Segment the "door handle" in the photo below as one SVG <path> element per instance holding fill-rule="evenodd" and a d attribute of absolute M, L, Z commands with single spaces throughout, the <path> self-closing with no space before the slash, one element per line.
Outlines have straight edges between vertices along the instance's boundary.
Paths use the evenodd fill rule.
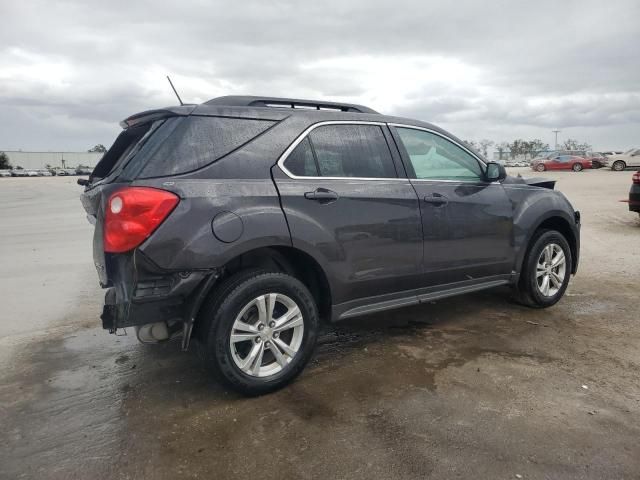
<path fill-rule="evenodd" d="M 337 193 L 331 190 L 326 189 L 322 188 L 318 188 L 314 191 L 310 192 L 305 192 L 304 196 L 306 199 L 318 201 L 321 203 L 329 203 L 334 201 L 338 199 L 339 197 Z"/>
<path fill-rule="evenodd" d="M 424 201 L 433 205 L 436 207 L 447 205 L 448 201 L 447 197 L 437 193 L 433 193 L 435 194 L 425 196 Z"/>

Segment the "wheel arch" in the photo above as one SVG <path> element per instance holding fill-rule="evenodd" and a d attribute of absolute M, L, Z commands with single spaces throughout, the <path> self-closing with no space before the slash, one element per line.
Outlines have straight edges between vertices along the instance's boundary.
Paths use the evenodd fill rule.
<path fill-rule="evenodd" d="M 300 280 L 310 291 L 316 303 L 321 319 L 330 319 L 332 301 L 331 288 L 326 274 L 318 262 L 309 254 L 295 247 L 276 245 L 277 246 L 261 247 L 249 250 L 237 255 L 228 261 L 220 268 L 221 274 L 217 283 L 241 271 L 252 269 L 261 269 L 286 273 Z"/>
<path fill-rule="evenodd" d="M 531 230 L 526 242 L 526 248 L 522 257 L 519 261 L 519 272 L 521 272 L 528 253 L 532 245 L 532 241 L 538 231 L 543 229 L 554 230 L 562 234 L 566 239 L 570 247 L 572 260 L 571 271 L 572 275 L 576 273 L 578 264 L 578 247 L 579 249 L 578 239 L 574 230 L 571 225 L 571 221 L 561 214 L 555 213 L 550 214 L 538 220 L 538 221 Z"/>
<path fill-rule="evenodd" d="M 614 159 L 611 164 L 611 169 L 614 170 L 614 166 L 618 163 L 622 163 L 623 167 L 622 170 L 624 170 L 627 168 L 627 164 L 625 160 L 619 159 Z"/>

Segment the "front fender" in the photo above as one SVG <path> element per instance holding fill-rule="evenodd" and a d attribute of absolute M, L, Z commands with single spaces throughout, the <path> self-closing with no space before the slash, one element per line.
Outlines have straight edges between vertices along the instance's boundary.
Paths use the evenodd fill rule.
<path fill-rule="evenodd" d="M 535 232 L 546 222 L 559 222 L 569 230 L 573 238 L 568 239 L 575 257 L 572 268 L 573 274 L 577 268 L 579 249 L 579 224 L 577 215 L 571 204 L 562 193 L 539 187 L 513 187 L 505 186 L 506 191 L 514 206 L 514 239 L 515 261 L 513 269 L 519 276 L 528 247 Z"/>

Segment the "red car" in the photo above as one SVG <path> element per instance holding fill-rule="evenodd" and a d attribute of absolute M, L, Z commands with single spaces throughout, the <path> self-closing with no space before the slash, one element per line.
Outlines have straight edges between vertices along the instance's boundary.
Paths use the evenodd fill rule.
<path fill-rule="evenodd" d="M 592 161 L 579 156 L 571 155 L 564 155 L 552 154 L 551 156 L 535 159 L 531 163 L 531 167 L 533 170 L 541 172 L 547 170 L 572 170 L 578 172 L 584 169 L 592 169 Z"/>

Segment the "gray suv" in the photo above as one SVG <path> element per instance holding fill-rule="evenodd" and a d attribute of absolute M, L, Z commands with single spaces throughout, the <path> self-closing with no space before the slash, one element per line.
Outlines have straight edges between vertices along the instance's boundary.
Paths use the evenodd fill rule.
<path fill-rule="evenodd" d="M 123 120 L 121 133 L 87 180 L 78 180 L 85 188 L 81 201 L 95 227 L 94 260 L 102 287 L 107 288 L 102 323 L 111 332 L 133 325 L 142 342 L 158 342 L 180 334 L 184 350 L 193 338 L 205 363 L 234 388 L 250 396 L 265 393 L 287 384 L 299 374 L 312 355 L 320 322 L 340 320 L 503 285 L 511 285 L 518 300 L 531 307 L 548 307 L 559 301 L 578 265 L 580 217 L 551 181 L 508 177 L 501 165 L 487 161 L 450 133 L 425 122 L 382 115 L 361 105 L 290 99 L 234 96 L 214 99 L 199 105 L 185 105 L 140 113 Z"/>

